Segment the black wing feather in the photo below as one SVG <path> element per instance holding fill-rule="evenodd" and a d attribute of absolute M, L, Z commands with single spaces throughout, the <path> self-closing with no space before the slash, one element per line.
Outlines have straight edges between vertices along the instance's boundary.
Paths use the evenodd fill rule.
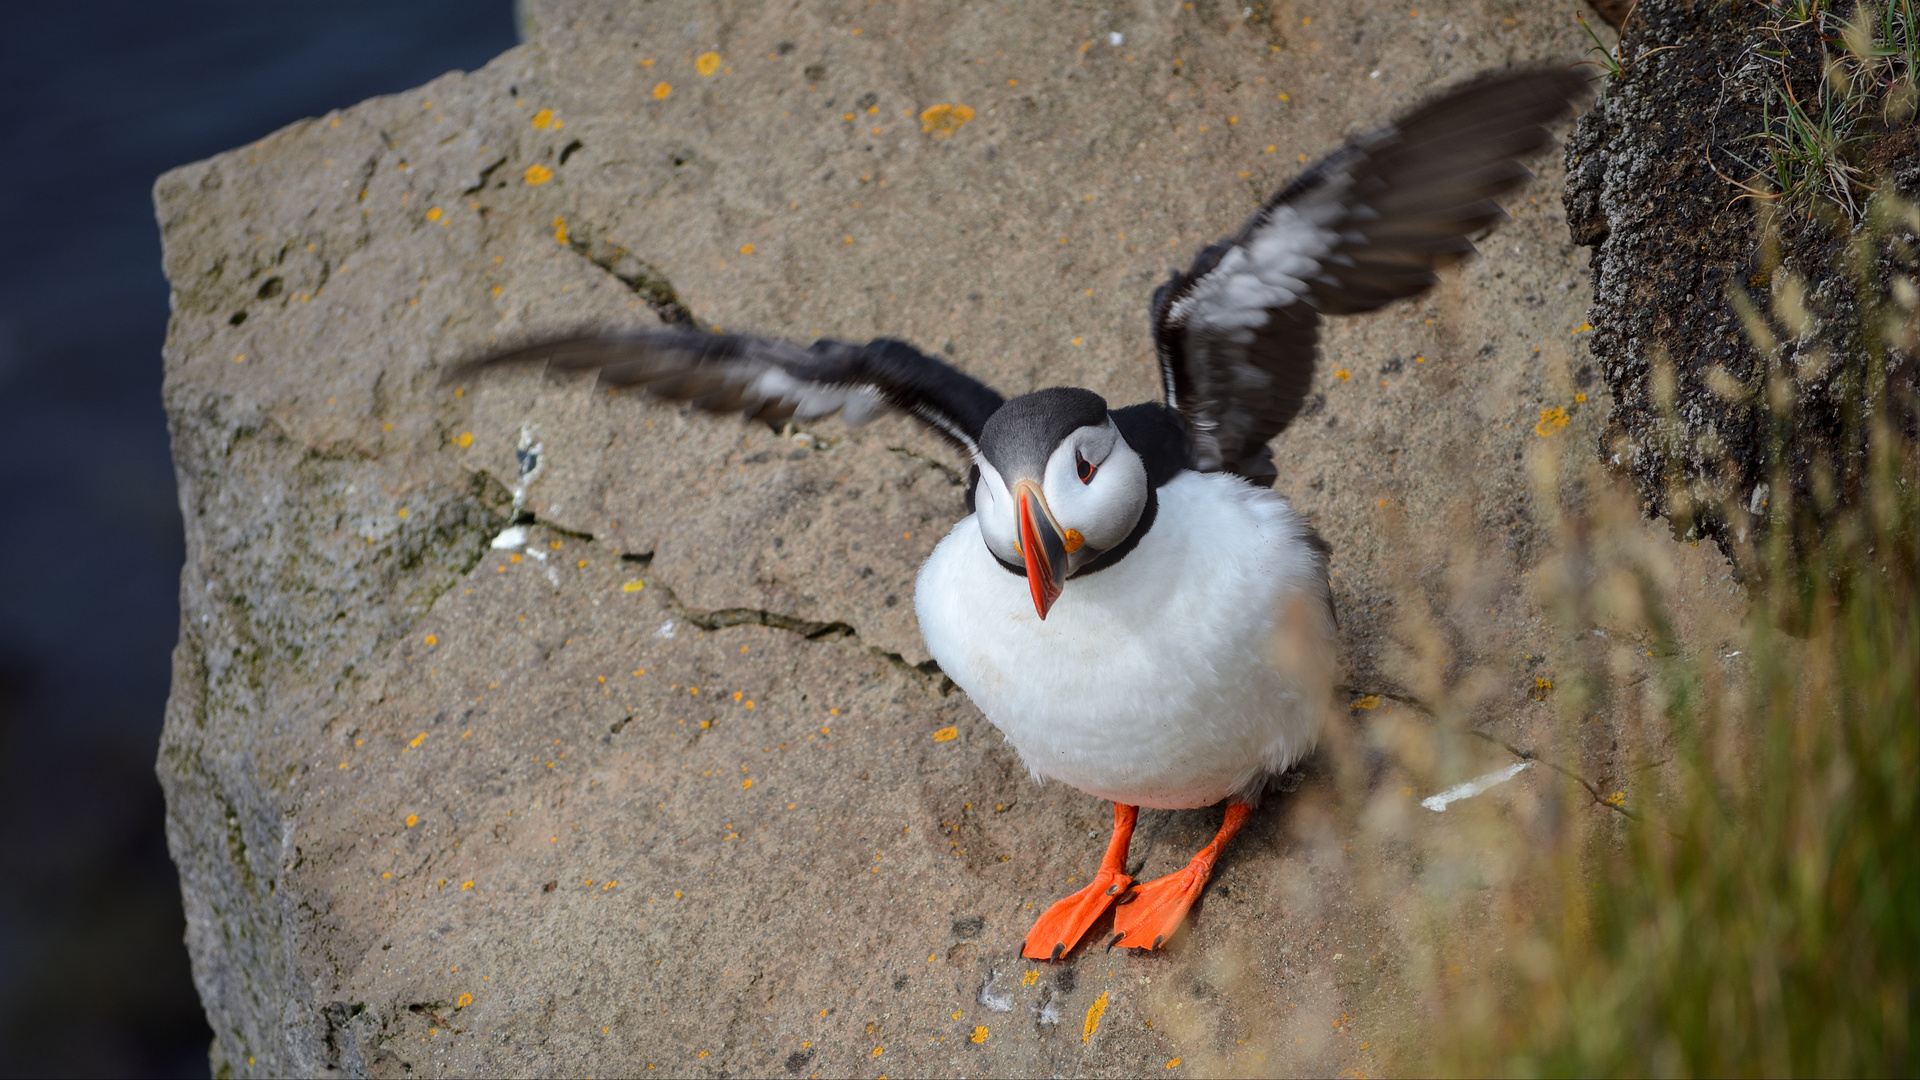
<path fill-rule="evenodd" d="M 1154 294 L 1151 315 L 1166 401 L 1188 424 L 1195 467 L 1270 483 L 1276 475 L 1266 443 L 1298 416 L 1311 387 L 1321 316 L 1369 311 L 1433 287 L 1438 271 L 1475 254 L 1469 236 L 1506 216 L 1495 200 L 1522 185 L 1531 175 L 1515 160 L 1551 143 L 1545 125 L 1559 119 L 1586 92 L 1586 77 L 1566 70 L 1538 70 L 1492 77 L 1449 92 L 1390 124 L 1356 137 L 1306 170 L 1265 203 L 1234 235 L 1201 251 L 1187 271 L 1177 273 Z"/>
<path fill-rule="evenodd" d="M 981 428 L 1004 401 L 996 391 L 904 342 L 882 338 L 860 346 L 823 338 L 806 348 L 766 337 L 662 329 L 588 333 L 541 340 L 456 365 L 445 378 L 451 381 L 510 364 L 539 363 L 551 371 L 597 371 L 599 384 L 611 387 L 640 387 L 657 397 L 686 402 L 713 412 L 734 412 L 775 425 L 794 419 L 811 420 L 836 413 L 855 426 L 888 407 L 908 413 L 967 454 L 975 453 Z"/>

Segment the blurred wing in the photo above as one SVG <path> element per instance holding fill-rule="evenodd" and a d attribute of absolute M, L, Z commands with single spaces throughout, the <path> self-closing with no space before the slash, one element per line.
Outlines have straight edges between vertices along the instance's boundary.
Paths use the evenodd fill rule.
<path fill-rule="evenodd" d="M 903 342 L 883 338 L 861 346 L 823 339 L 806 348 L 768 338 L 671 330 L 611 331 L 545 340 L 461 364 L 449 371 L 448 380 L 466 377 L 482 370 L 519 363 L 542 363 L 551 371 L 597 371 L 600 385 L 643 388 L 656 396 L 716 412 L 734 412 L 775 425 L 791 420 L 811 420 L 839 413 L 848 424 L 857 426 L 890 407 L 913 415 L 970 456 L 975 452 L 981 427 L 1003 401 L 993 389 Z"/>
<path fill-rule="evenodd" d="M 1203 471 L 1229 471 L 1269 484 L 1276 473 L 1266 443 L 1296 418 L 1311 385 L 1320 316 L 1370 311 L 1433 286 L 1438 271 L 1475 253 L 1468 236 L 1506 216 L 1494 199 L 1516 189 L 1531 176 L 1516 159 L 1551 142 L 1544 125 L 1561 118 L 1586 91 L 1585 77 L 1567 71 L 1534 71 L 1495 77 L 1454 90 L 1384 127 L 1362 134 L 1309 168 L 1259 209 L 1235 235 L 1202 251 L 1188 271 L 1177 273 L 1153 295 L 1152 318 L 1166 401 L 1188 422 L 1196 466 Z"/>

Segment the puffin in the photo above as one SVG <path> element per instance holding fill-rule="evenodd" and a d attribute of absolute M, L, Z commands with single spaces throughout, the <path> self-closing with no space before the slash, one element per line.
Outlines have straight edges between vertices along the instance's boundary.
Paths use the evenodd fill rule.
<path fill-rule="evenodd" d="M 1540 68 L 1481 76 L 1353 138 L 1288 181 L 1227 238 L 1206 247 L 1151 294 L 1148 311 L 1162 400 L 1117 407 L 1089 388 L 1054 386 L 1010 398 L 904 340 L 790 342 L 772 337 L 674 328 L 582 329 L 526 342 L 451 366 L 448 382 L 509 365 L 543 365 L 549 373 L 595 372 L 599 383 L 779 427 L 837 415 L 854 426 L 891 409 L 918 419 L 966 462 L 965 515 L 935 547 L 918 572 L 913 604 L 929 655 L 1013 746 L 1037 782 L 1058 781 L 1113 804 L 1113 834 L 1086 886 L 1047 908 L 1024 938 L 1023 956 L 1058 962 L 1112 909 L 1112 947 L 1160 950 L 1183 923 L 1222 853 L 1274 779 L 1311 752 L 1332 711 L 1338 664 L 1329 546 L 1273 486 L 1280 474 L 1269 443 L 1301 415 L 1313 381 L 1322 318 L 1368 312 L 1432 288 L 1440 270 L 1474 255 L 1472 239 L 1506 217 L 1497 200 L 1531 179 L 1519 160 L 1552 143 L 1548 128 L 1584 97 L 1588 80 L 1570 68 Z M 1197 809 L 1226 803 L 1219 832 L 1179 871 L 1136 885 L 1126 868 L 1138 808 Z"/>

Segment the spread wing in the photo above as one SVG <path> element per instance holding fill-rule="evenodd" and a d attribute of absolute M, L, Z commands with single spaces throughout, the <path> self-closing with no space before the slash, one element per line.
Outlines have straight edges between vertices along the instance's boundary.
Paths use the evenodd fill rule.
<path fill-rule="evenodd" d="M 1260 208 L 1233 236 L 1202 251 L 1187 272 L 1178 272 L 1153 295 L 1152 320 L 1166 402 L 1188 422 L 1194 461 L 1202 471 L 1230 471 L 1267 484 L 1276 476 L 1267 443 L 1298 415 L 1311 384 L 1321 315 L 1366 312 L 1433 286 L 1437 271 L 1475 253 L 1468 236 L 1506 216 L 1494 199 L 1521 186 L 1531 175 L 1515 160 L 1551 142 L 1544 125 L 1561 118 L 1586 91 L 1586 78 L 1573 72 L 1539 70 L 1499 76 L 1455 89 L 1386 126 L 1364 133 L 1310 167 Z"/>
<path fill-rule="evenodd" d="M 739 334 L 710 334 L 680 330 L 603 331 L 544 340 L 460 364 L 445 377 L 453 381 L 490 368 L 520 363 L 543 363 L 551 371 L 597 371 L 601 386 L 640 387 L 661 398 L 687 402 L 713 412 L 733 412 L 777 425 L 790 419 L 811 420 L 839 413 L 848 424 L 859 425 L 891 407 L 912 415 L 971 457 L 976 452 L 980 429 L 1004 400 L 993 389 L 901 341 L 881 338 L 861 346 L 825 339 L 804 348 L 784 341 Z"/>

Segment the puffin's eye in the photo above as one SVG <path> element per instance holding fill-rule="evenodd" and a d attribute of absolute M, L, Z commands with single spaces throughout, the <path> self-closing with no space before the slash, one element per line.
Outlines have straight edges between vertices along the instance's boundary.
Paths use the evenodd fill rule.
<path fill-rule="evenodd" d="M 1082 484 L 1089 484 L 1096 471 L 1096 466 L 1090 463 L 1076 451 L 1076 460 L 1077 474 Z"/>

